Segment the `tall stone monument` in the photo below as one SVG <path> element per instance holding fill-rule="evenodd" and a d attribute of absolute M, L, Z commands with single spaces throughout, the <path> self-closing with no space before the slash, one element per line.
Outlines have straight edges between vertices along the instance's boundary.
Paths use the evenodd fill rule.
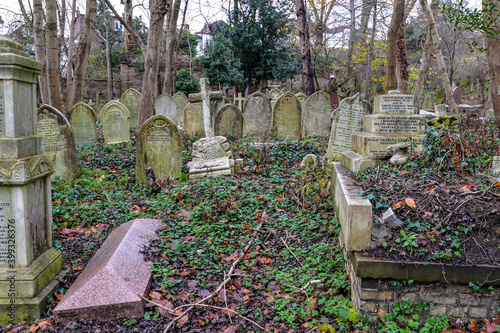
<path fill-rule="evenodd" d="M 62 268 L 63 260 L 62 253 L 54 248 L 52 242 L 52 208 L 50 176 L 53 170 L 48 157 L 42 153 L 42 138 L 37 133 L 36 85 L 37 79 L 42 67 L 41 63 L 31 60 L 20 45 L 0 36 L 0 326 L 18 323 L 25 319 L 34 319 L 44 312 L 47 296 L 51 296 L 59 284 L 55 278 Z"/>
<path fill-rule="evenodd" d="M 200 89 L 201 93 L 195 94 L 190 94 L 188 97 L 190 103 L 201 102 L 202 104 L 203 115 L 204 131 L 204 137 L 214 137 L 214 117 L 211 111 L 212 110 L 210 106 L 211 101 L 214 101 L 222 99 L 222 92 L 213 92 L 209 90 L 210 84 L 209 80 L 206 78 L 200 78 Z"/>

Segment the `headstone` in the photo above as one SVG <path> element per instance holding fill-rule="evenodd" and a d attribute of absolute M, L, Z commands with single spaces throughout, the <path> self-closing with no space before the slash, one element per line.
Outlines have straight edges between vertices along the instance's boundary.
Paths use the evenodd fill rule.
<path fill-rule="evenodd" d="M 236 106 L 241 110 L 242 110 L 243 104 L 245 100 L 245 96 L 244 98 L 241 93 L 237 93 L 239 94 L 236 96 L 234 96 L 234 101 L 233 101 L 235 106 Z"/>
<path fill-rule="evenodd" d="M 218 111 L 217 116 L 215 122 L 215 135 L 221 136 L 225 136 L 229 135 L 236 138 L 241 138 L 243 129 L 243 116 L 241 111 L 235 106 L 231 104 L 227 104 Z"/>
<path fill-rule="evenodd" d="M 266 139 L 270 136 L 272 121 L 272 108 L 269 99 L 262 92 L 255 92 L 246 99 L 243 106 L 243 136 L 247 137 L 253 135 L 258 139 Z"/>
<path fill-rule="evenodd" d="M 154 103 L 154 107 L 157 115 L 161 115 L 167 117 L 173 121 L 176 125 L 180 125 L 182 116 L 182 112 L 179 114 L 177 104 L 173 97 L 168 94 L 162 94 L 157 97 Z"/>
<path fill-rule="evenodd" d="M 36 105 L 37 79 L 43 65 L 39 62 L 28 58 L 21 45 L 0 35 L 0 326 L 19 323 L 25 320 L 34 320 L 42 315 L 45 309 L 47 297 L 52 296 L 59 284 L 56 278 L 62 267 L 64 260 L 61 252 L 53 247 L 52 238 L 52 204 L 50 176 L 53 172 L 50 160 L 42 151 L 42 137 L 36 133 L 37 110 Z"/>
<path fill-rule="evenodd" d="M 290 92 L 287 92 L 280 96 L 276 102 L 273 113 L 273 122 L 272 133 L 275 138 L 287 140 L 292 139 L 300 139 L 301 131 L 301 108 L 300 103 L 296 97 Z"/>
<path fill-rule="evenodd" d="M 75 143 L 77 145 L 89 145 L 97 143 L 97 127 L 96 123 L 98 119 L 96 114 L 92 108 L 88 105 L 82 102 L 79 102 L 72 107 L 69 112 L 69 121 L 71 125 L 74 135 Z"/>
<path fill-rule="evenodd" d="M 103 108 L 101 112 L 100 119 L 103 126 L 104 140 L 106 144 L 115 144 L 130 141 L 130 128 L 129 121 L 130 115 L 128 109 L 124 105 L 119 102 L 111 101 L 106 104 Z"/>
<path fill-rule="evenodd" d="M 222 92 L 212 92 L 209 90 L 210 84 L 208 78 L 200 78 L 200 89 L 201 93 L 197 94 L 191 94 L 188 96 L 190 103 L 197 102 L 202 102 L 202 112 L 204 128 L 204 137 L 214 137 L 214 128 L 213 124 L 214 118 L 211 112 L 210 102 L 215 100 L 222 99 Z"/>
<path fill-rule="evenodd" d="M 141 126 L 137 135 L 136 174 L 137 183 L 144 183 L 146 176 L 146 168 L 152 167 L 155 177 L 159 181 L 163 181 L 167 179 L 174 179 L 181 173 L 182 159 L 182 138 L 177 126 L 173 121 L 166 117 L 161 115 L 157 115 L 150 118 Z"/>
<path fill-rule="evenodd" d="M 459 104 L 461 104 L 462 95 L 462 91 L 460 87 L 455 87 L 453 91 L 453 95 L 456 103 Z"/>
<path fill-rule="evenodd" d="M 362 100 L 361 96 L 359 93 L 354 96 L 349 98 L 344 98 L 341 102 L 339 108 L 334 113 L 334 119 L 332 123 L 331 130 L 327 152 L 324 157 L 327 161 L 333 161 L 341 152 L 350 151 L 351 149 L 351 140 L 352 134 L 362 130 L 363 122 L 363 117 L 371 112 L 371 105 L 366 101 Z"/>
<path fill-rule="evenodd" d="M 100 113 L 102 109 L 102 107 L 108 102 L 104 101 L 100 101 L 98 102 L 97 102 L 94 109 L 95 109 L 97 115 L 100 115 Z"/>
<path fill-rule="evenodd" d="M 437 91 L 436 95 L 435 104 L 442 104 L 444 99 L 444 88 L 442 87 Z"/>
<path fill-rule="evenodd" d="M 422 109 L 427 110 L 432 110 L 434 107 L 434 103 L 430 94 L 426 94 L 424 98 L 424 101 L 422 105 Z"/>
<path fill-rule="evenodd" d="M 339 107 L 339 100 L 338 96 L 334 93 L 332 92 L 330 95 L 330 101 L 333 112 L 334 111 Z"/>
<path fill-rule="evenodd" d="M 362 127 L 363 131 L 357 131 L 351 135 L 351 147 L 350 151 L 340 153 L 339 158 L 342 164 L 351 171 L 356 172 L 361 168 L 374 165 L 376 159 L 393 155 L 391 163 L 403 163 L 407 160 L 406 156 L 408 150 L 414 151 L 422 149 L 422 143 L 425 137 L 424 131 L 426 124 L 424 115 L 417 115 L 413 113 L 414 106 L 412 95 L 402 95 L 397 90 L 385 95 L 381 95 L 375 97 L 373 114 L 365 115 L 362 120 L 363 125 Z"/>
<path fill-rule="evenodd" d="M 144 260 L 143 248 L 148 246 L 150 239 L 157 236 L 156 231 L 165 227 L 164 223 L 159 220 L 145 219 L 136 219 L 123 224 L 113 230 L 101 247 L 95 254 L 53 311 L 58 322 L 65 324 L 78 320 L 91 320 L 106 321 L 115 319 L 119 316 L 126 318 L 134 317 L 138 318 L 144 316 L 144 302 L 139 295 L 146 296 L 150 286 L 152 275 L 150 270 L 152 263 Z"/>
<path fill-rule="evenodd" d="M 123 93 L 119 101 L 121 103 L 126 107 L 129 113 L 129 127 L 138 126 L 139 112 L 141 97 L 141 93 L 134 88 L 130 88 Z"/>
<path fill-rule="evenodd" d="M 182 125 L 182 121 L 183 113 L 184 109 L 188 103 L 189 103 L 188 98 L 183 92 L 177 92 L 173 97 L 177 104 L 178 110 L 178 114 L 179 114 L 181 118 L 180 121 L 181 123 L 176 124 L 178 125 Z"/>
<path fill-rule="evenodd" d="M 310 96 L 305 103 L 305 109 L 303 113 L 302 125 L 304 137 L 323 136 L 329 136 L 331 128 L 331 119 L 332 113 L 330 101 L 327 95 L 320 91 Z"/>
<path fill-rule="evenodd" d="M 298 93 L 295 95 L 297 99 L 298 99 L 300 104 L 302 108 L 302 112 L 304 112 L 305 108 L 305 103 L 307 102 L 308 96 L 303 93 Z"/>
<path fill-rule="evenodd" d="M 222 136 L 214 136 L 216 137 L 203 138 L 193 143 L 192 154 L 192 162 L 190 162 L 189 170 L 190 174 L 189 179 L 195 179 L 207 176 L 224 175 L 234 173 L 235 169 L 235 162 L 232 156 L 233 156 L 226 138 Z"/>
<path fill-rule="evenodd" d="M 196 136 L 199 137 L 205 137 L 205 129 L 203 119 L 203 108 L 201 102 L 193 103 L 189 102 L 186 106 L 183 111 L 183 129 L 191 139 Z"/>
<path fill-rule="evenodd" d="M 270 94 L 270 98 L 271 106 L 274 110 L 274 106 L 276 102 L 281 94 L 280 90 L 275 88 L 276 89 L 271 89 Z"/>
<path fill-rule="evenodd" d="M 37 112 L 37 134 L 42 136 L 43 140 L 43 152 L 51 158 L 55 171 L 54 175 L 69 181 L 78 175 L 78 166 L 74 136 L 69 122 L 63 114 L 51 106 L 47 105 L 42 105 Z"/>
<path fill-rule="evenodd" d="M 490 173 L 498 175 L 499 173 L 500 175 L 500 156 L 493 156 L 492 159 L 492 165 L 490 171 Z"/>
<path fill-rule="evenodd" d="M 438 104 L 434 106 L 435 110 L 435 113 L 437 117 L 443 117 L 447 115 L 447 111 L 446 106 L 445 104 Z"/>

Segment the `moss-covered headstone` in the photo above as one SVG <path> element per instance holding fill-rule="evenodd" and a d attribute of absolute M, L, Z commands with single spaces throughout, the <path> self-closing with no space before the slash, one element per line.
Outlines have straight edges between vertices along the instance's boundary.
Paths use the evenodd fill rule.
<path fill-rule="evenodd" d="M 113 144 L 130 141 L 130 128 L 129 121 L 130 115 L 127 108 L 119 102 L 111 101 L 106 104 L 103 108 L 100 115 L 100 119 L 103 126 L 104 139 L 106 144 Z"/>

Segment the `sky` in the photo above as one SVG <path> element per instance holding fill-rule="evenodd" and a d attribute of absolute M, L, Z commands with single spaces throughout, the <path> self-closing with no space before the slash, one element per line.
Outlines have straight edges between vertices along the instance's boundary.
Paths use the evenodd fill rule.
<path fill-rule="evenodd" d="M 202 30 L 206 21 L 211 22 L 225 18 L 226 16 L 222 9 L 222 5 L 227 8 L 230 0 L 189 0 L 185 23 L 190 25 L 190 31 L 194 33 Z M 4 22 L 3 27 L 0 23 L 0 34 L 7 34 L 9 23 L 16 18 L 15 13 L 20 14 L 20 8 L 17 0 L 7 0 L 0 3 L 0 15 Z M 143 20 L 147 22 L 148 12 L 145 8 L 149 2 L 148 0 L 132 0 L 134 8 L 133 13 L 134 16 L 142 16 Z M 122 14 L 124 5 L 120 4 L 120 0 L 110 0 L 118 13 Z M 77 7 L 83 12 L 85 5 L 85 0 L 77 0 Z M 28 11 L 33 2 L 32 0 L 23 0 L 26 8 Z M 181 11 L 184 11 L 185 0 L 183 0 L 181 6 Z M 182 18 L 181 13 L 177 25 L 181 24 Z M 71 0 L 66 0 L 68 8 L 71 4 Z M 68 13 L 69 16 L 69 8 Z"/>

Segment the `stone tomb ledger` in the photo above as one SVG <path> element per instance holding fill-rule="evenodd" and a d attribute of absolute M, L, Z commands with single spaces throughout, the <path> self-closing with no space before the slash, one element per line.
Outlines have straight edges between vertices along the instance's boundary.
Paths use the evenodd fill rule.
<path fill-rule="evenodd" d="M 413 143 L 416 148 L 411 148 L 410 151 L 416 149 L 417 151 L 422 149 L 422 142 L 426 135 L 422 133 L 425 128 L 425 115 L 416 115 L 413 113 L 414 107 L 412 95 L 400 95 L 397 90 L 388 94 L 376 96 L 374 103 L 375 107 L 372 115 L 363 116 L 363 131 L 352 134 L 352 151 L 343 151 L 339 159 L 343 166 L 352 171 L 356 172 L 362 168 L 375 165 L 375 159 L 389 155 L 387 148 L 395 144 L 408 141 Z"/>
<path fill-rule="evenodd" d="M 130 141 L 130 128 L 129 121 L 130 115 L 127 108 L 119 102 L 115 101 L 111 101 L 106 104 L 103 108 L 100 115 L 101 121 L 103 125 L 104 140 L 106 144 L 115 144 Z"/>
<path fill-rule="evenodd" d="M 78 167 L 75 143 L 72 129 L 69 122 L 63 114 L 51 106 L 47 105 L 42 105 L 37 112 L 37 133 L 43 137 L 43 153 L 52 157 L 52 163 L 55 169 L 55 176 L 59 176 L 67 181 L 69 181 L 78 175 Z"/>
<path fill-rule="evenodd" d="M 177 177 L 181 172 L 182 160 L 182 140 L 180 132 L 174 122 L 165 116 L 158 115 L 150 118 L 142 125 L 138 133 L 137 138 L 136 169 L 136 175 L 137 183 L 144 183 L 146 178 L 146 168 L 152 167 L 156 180 L 161 182 L 168 178 L 173 179 Z"/>
<path fill-rule="evenodd" d="M 53 172 L 50 158 L 42 153 L 42 137 L 37 135 L 36 85 L 42 66 L 39 62 L 28 58 L 21 45 L 0 36 L 0 326 L 18 323 L 26 319 L 33 320 L 41 315 L 45 309 L 47 297 L 52 296 L 59 284 L 56 278 L 62 267 L 63 261 L 62 253 L 54 248 L 52 242 L 52 205 L 50 176 Z"/>

